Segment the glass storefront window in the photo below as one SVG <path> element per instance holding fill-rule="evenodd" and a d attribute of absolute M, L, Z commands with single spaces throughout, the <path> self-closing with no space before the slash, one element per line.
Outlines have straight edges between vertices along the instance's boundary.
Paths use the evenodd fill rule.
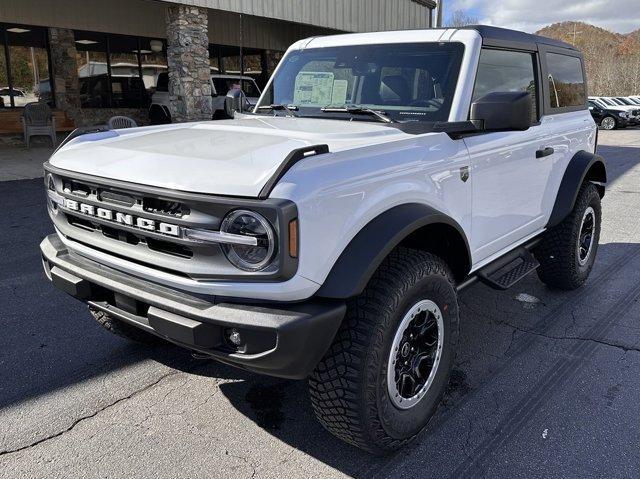
<path fill-rule="evenodd" d="M 154 39 L 140 38 L 140 57 L 143 83 L 149 98 L 155 91 L 157 87 L 158 77 L 160 73 L 167 72 L 166 40 Z"/>
<path fill-rule="evenodd" d="M 111 106 L 115 108 L 136 108 L 149 106 L 148 95 L 141 78 L 141 72 L 138 55 L 138 39 L 134 37 L 129 37 L 117 35 L 109 35 L 109 42 L 110 67 L 111 85 Z"/>
<path fill-rule="evenodd" d="M 267 68 L 270 76 L 273 73 L 285 53 L 280 51 L 266 50 L 266 58 Z"/>
<path fill-rule="evenodd" d="M 46 28 L 18 25 L 0 24 L 0 107 L 22 107 L 30 102 L 43 101 L 53 106 L 53 97 L 49 72 L 49 59 L 47 47 Z"/>
<path fill-rule="evenodd" d="M 10 103 L 6 102 L 5 98 L 2 94 L 2 90 L 6 89 L 8 84 L 7 64 L 5 54 L 5 45 L 3 41 L 4 35 L 0 40 L 0 109 L 5 108 L 10 106 Z"/>
<path fill-rule="evenodd" d="M 264 87 L 267 80 L 266 73 L 263 69 L 263 55 L 261 50 L 247 49 L 243 53 L 243 74 L 252 77 L 260 87 Z"/>
<path fill-rule="evenodd" d="M 260 88 L 264 87 L 273 69 L 269 69 L 269 51 L 253 48 L 243 48 L 241 53 L 240 48 L 235 46 L 221 45 L 210 44 L 209 49 L 211 70 L 212 74 L 219 73 L 229 75 L 244 75 L 252 77 Z M 282 57 L 282 52 L 271 52 L 279 55 L 278 59 Z"/>
<path fill-rule="evenodd" d="M 80 94 L 81 107 L 110 107 L 110 93 L 108 81 L 107 62 L 107 45 L 106 36 L 103 34 L 84 32 L 75 32 L 76 53 L 76 57 Z"/>
<path fill-rule="evenodd" d="M 156 88 L 159 74 L 167 71 L 166 41 L 157 39 L 142 38 L 120 35 L 112 35 L 90 32 L 75 31 L 77 55 L 78 76 L 80 83 L 81 103 L 82 107 L 141 108 L 147 107 Z"/>
<path fill-rule="evenodd" d="M 241 73 L 240 57 L 239 53 L 237 54 L 233 54 L 222 57 L 224 72 L 225 74 L 238 75 Z"/>
<path fill-rule="evenodd" d="M 217 74 L 222 73 L 222 67 L 220 63 L 220 47 L 217 45 L 209 44 L 209 54 L 210 70 L 212 74 Z"/>

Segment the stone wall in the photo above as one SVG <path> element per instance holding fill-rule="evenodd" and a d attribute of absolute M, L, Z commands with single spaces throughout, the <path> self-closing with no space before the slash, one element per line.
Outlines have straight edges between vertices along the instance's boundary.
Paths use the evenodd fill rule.
<path fill-rule="evenodd" d="M 203 8 L 175 4 L 167 7 L 166 21 L 168 46 L 167 50 L 169 83 L 169 108 L 174 122 L 208 120 L 212 119 L 212 102 L 210 80 L 210 69 L 208 49 L 208 23 L 207 10 Z"/>
<path fill-rule="evenodd" d="M 51 63 L 55 97 L 55 103 L 57 108 L 65 112 L 67 116 L 75 122 L 76 126 L 82 125 L 83 121 L 80 106 L 80 96 L 76 60 L 76 51 L 74 34 L 72 30 L 59 28 L 49 27 L 49 38 L 51 54 Z"/>

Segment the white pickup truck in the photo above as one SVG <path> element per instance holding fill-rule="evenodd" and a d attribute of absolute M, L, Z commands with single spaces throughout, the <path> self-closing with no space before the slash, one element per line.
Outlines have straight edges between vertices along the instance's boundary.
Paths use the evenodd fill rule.
<path fill-rule="evenodd" d="M 228 118 L 229 116 L 226 111 L 225 106 L 226 95 L 231 91 L 236 90 L 242 91 L 249 106 L 255 106 L 261 94 L 261 92 L 255 81 L 252 77 L 242 75 L 220 74 L 211 74 L 212 105 L 213 118 Z M 158 75 L 156 88 L 151 98 L 151 102 L 148 113 L 151 125 L 167 124 L 172 122 L 169 106 L 169 80 L 167 72 L 163 72 Z"/>
<path fill-rule="evenodd" d="M 44 166 L 49 213 L 56 231 L 41 243 L 45 273 L 56 286 L 88 304 L 93 315 L 109 331 L 137 340 L 162 338 L 223 362 L 259 373 L 308 380 L 313 407 L 321 423 L 337 437 L 377 454 L 399 449 L 424 429 L 445 392 L 456 353 L 459 324 L 458 292 L 478 280 L 493 288 L 506 289 L 533 270 L 548 287 L 570 290 L 584 284 L 596 259 L 606 178 L 605 161 L 596 154 L 597 128 L 589 112 L 582 55 L 572 45 L 499 27 L 476 27 L 339 35 L 302 40 L 290 47 L 252 112 L 237 112 L 234 119 L 118 130 L 83 130 L 73 133 Z"/>

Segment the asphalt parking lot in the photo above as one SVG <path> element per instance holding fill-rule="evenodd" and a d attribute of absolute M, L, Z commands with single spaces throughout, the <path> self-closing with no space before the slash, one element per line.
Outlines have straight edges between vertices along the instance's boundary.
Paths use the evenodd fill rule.
<path fill-rule="evenodd" d="M 603 231 L 596 265 L 586 287 L 568 294 L 550 291 L 532 275 L 505 293 L 475 284 L 460 297 L 462 326 L 460 352 L 448 394 L 426 433 L 407 449 L 389 458 L 375 458 L 334 439 L 314 420 L 304 383 L 257 376 L 213 362 L 193 359 L 189 353 L 172 346 L 142 347 L 108 334 L 90 319 L 84 305 L 57 292 L 43 277 L 37 245 L 52 230 L 44 208 L 41 179 L 1 182 L 0 189 L 3 211 L 0 220 L 0 478 L 69 477 L 245 477 L 268 478 L 303 477 L 493 477 L 636 477 L 640 476 L 640 159 L 640 129 L 619 131 L 600 132 L 600 153 L 608 159 L 610 183 L 603 204 Z"/>

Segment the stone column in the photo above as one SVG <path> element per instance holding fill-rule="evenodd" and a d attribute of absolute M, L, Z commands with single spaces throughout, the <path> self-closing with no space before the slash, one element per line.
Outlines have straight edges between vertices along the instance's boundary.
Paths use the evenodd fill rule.
<path fill-rule="evenodd" d="M 205 8 L 174 4 L 168 7 L 166 16 L 168 48 L 167 47 L 170 109 L 173 122 L 212 120 L 212 103 L 210 79 L 210 69 L 208 47 L 208 16 Z"/>
<path fill-rule="evenodd" d="M 55 104 L 57 108 L 65 112 L 67 116 L 73 120 L 78 127 L 83 124 L 81 112 L 80 94 L 76 60 L 76 51 L 73 30 L 49 27 L 49 41 L 51 53 L 52 72 L 50 74 L 53 81 L 53 85 L 55 96 Z"/>

